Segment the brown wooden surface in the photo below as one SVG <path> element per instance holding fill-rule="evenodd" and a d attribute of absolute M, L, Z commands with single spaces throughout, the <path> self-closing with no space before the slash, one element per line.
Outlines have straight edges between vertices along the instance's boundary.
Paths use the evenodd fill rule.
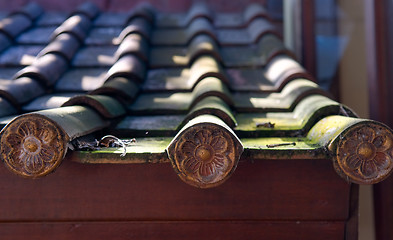
<path fill-rule="evenodd" d="M 302 20 L 301 18 L 302 26 L 302 64 L 308 72 L 310 72 L 312 76 L 317 76 L 316 71 L 316 57 L 315 52 L 316 54 L 315 33 L 315 0 L 303 0 L 302 3 L 302 14 L 301 12 Z"/>
<path fill-rule="evenodd" d="M 126 239 L 141 239 L 145 240 L 154 239 L 185 239 L 189 240 L 212 239 L 245 239 L 250 240 L 254 239 L 295 240 L 306 240 L 310 239 L 327 240 L 335 240 L 344 239 L 344 230 L 345 224 L 342 222 L 275 222 L 237 222 L 191 221 L 189 222 L 96 222 L 36 223 L 12 223 L 0 224 L 0 232 L 2 239 L 13 240 L 30 239 L 30 240 L 47 238 L 60 240 L 67 239 L 89 240 Z"/>
<path fill-rule="evenodd" d="M 358 240 L 358 230 L 359 204 L 359 185 L 355 184 L 352 184 L 351 189 L 351 193 L 350 208 L 349 212 L 350 216 L 349 219 L 346 224 L 346 235 L 345 239 L 348 240 Z"/>
<path fill-rule="evenodd" d="M 392 43 L 393 37 L 392 25 L 393 3 L 386 0 L 374 1 L 365 1 L 366 39 L 367 49 L 366 47 L 367 59 L 368 82 L 370 99 L 369 104 L 370 114 L 370 118 L 386 123 L 388 126 L 393 127 L 393 112 L 391 96 L 393 92 L 393 83 L 392 85 L 393 73 L 392 67 L 393 59 Z M 374 185 L 374 200 L 375 218 L 376 240 L 388 240 L 393 239 L 393 176 L 391 176 L 384 181 L 378 184 Z"/>
<path fill-rule="evenodd" d="M 347 220 L 349 211 L 350 185 L 336 175 L 330 160 L 257 160 L 253 162 L 242 159 L 232 177 L 224 184 L 215 188 L 202 190 L 189 186 L 179 180 L 169 163 L 155 164 L 103 165 L 85 165 L 72 162 L 67 157 L 56 172 L 42 178 L 33 180 L 19 177 L 9 172 L 4 166 L 0 166 L 0 182 L 9 184 L 0 184 L 0 221 L 53 221 L 124 220 L 184 220 L 207 219 L 211 220 L 226 219 L 258 220 L 262 219 L 277 220 Z"/>

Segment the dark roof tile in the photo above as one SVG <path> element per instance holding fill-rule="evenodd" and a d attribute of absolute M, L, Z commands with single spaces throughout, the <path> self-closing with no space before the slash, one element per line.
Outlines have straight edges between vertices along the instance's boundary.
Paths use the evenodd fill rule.
<path fill-rule="evenodd" d="M 135 137 L 158 136 L 162 137 L 165 136 L 174 136 L 179 127 L 185 118 L 185 115 L 159 115 L 137 116 L 129 115 L 122 120 L 116 127 L 113 132 L 117 136 L 126 138 L 131 135 Z M 158 139 L 154 139 L 154 141 Z"/>
<path fill-rule="evenodd" d="M 80 44 L 78 40 L 74 35 L 67 33 L 63 33 L 58 35 L 57 36 L 48 46 L 46 46 L 38 55 L 38 57 L 41 57 L 47 54 L 56 54 L 63 57 L 68 62 L 70 62 L 73 58 L 76 52 L 79 48 Z"/>
<path fill-rule="evenodd" d="M 80 42 L 81 43 L 83 43 L 87 35 L 91 25 L 91 20 L 87 17 L 84 15 L 77 14 L 79 15 L 74 15 L 70 17 L 57 28 L 56 29 L 53 33 L 51 37 L 52 40 L 56 38 L 59 35 L 63 33 L 69 33 L 74 35 Z"/>
<path fill-rule="evenodd" d="M 18 113 L 18 111 L 16 107 L 12 105 L 9 101 L 1 97 L 0 98 L 0 117 L 8 116 L 12 115 L 11 116 Z"/>
<path fill-rule="evenodd" d="M 57 27 L 63 23 L 67 18 L 69 15 L 68 13 L 62 12 L 44 12 L 36 21 L 36 25 L 39 27 Z"/>
<path fill-rule="evenodd" d="M 37 19 L 38 17 L 42 15 L 44 11 L 42 7 L 36 3 L 32 2 L 30 2 L 21 9 L 16 11 L 12 13 L 12 15 L 21 14 L 22 14 L 31 19 L 31 21 L 33 21 Z"/>
<path fill-rule="evenodd" d="M 143 39 L 143 37 L 139 34 L 133 33 L 135 34 L 130 34 L 125 37 L 117 49 L 115 54 L 115 58 L 118 59 L 127 54 L 132 54 L 139 57 L 139 58 L 145 62 L 147 62 L 149 57 L 149 45 L 147 41 Z"/>
<path fill-rule="evenodd" d="M 0 73 L 0 84 L 7 84 L 12 80 L 14 75 L 23 68 L 21 67 L 10 67 L 6 68 L 2 67 Z"/>
<path fill-rule="evenodd" d="M 219 63 L 213 58 L 209 56 L 202 56 L 196 59 L 191 66 L 191 68 L 162 68 L 150 70 L 147 77 L 146 81 L 143 86 L 144 91 L 184 91 L 191 90 L 198 82 L 207 77 L 215 77 L 220 79 L 225 82 L 228 82 L 226 74 Z"/>
<path fill-rule="evenodd" d="M 52 53 L 48 53 L 38 58 L 34 61 L 32 65 L 28 66 L 17 73 L 13 78 L 28 77 L 35 79 L 44 85 L 49 86 L 53 86 L 59 78 L 68 68 L 68 64 L 66 60 L 61 56 Z"/>
<path fill-rule="evenodd" d="M 80 96 L 75 96 L 70 99 L 62 105 L 63 107 L 70 106 L 76 106 L 76 105 L 89 107 L 93 109 L 99 113 L 102 117 L 107 119 L 116 118 L 123 116 L 126 112 L 125 108 L 115 99 L 111 97 L 103 95 L 78 95 Z"/>
<path fill-rule="evenodd" d="M 144 62 L 143 62 L 138 58 L 133 55 L 124 55 L 117 61 L 116 62 L 108 71 L 107 79 L 109 79 L 119 77 L 123 77 L 125 78 L 134 80 L 139 83 L 144 81 L 145 77 L 146 67 Z"/>
<path fill-rule="evenodd" d="M 56 83 L 54 87 L 55 91 L 66 92 L 85 92 L 92 91 L 102 86 L 106 80 L 107 68 L 74 68 L 64 73 Z"/>
<path fill-rule="evenodd" d="M 101 86 L 90 92 L 90 94 L 95 95 L 106 95 L 115 98 L 121 102 L 125 104 L 130 104 L 136 97 L 139 91 L 139 86 L 133 81 L 129 79 L 122 77 L 116 77 L 108 80 Z"/>
<path fill-rule="evenodd" d="M 186 117 L 182 122 L 182 127 L 188 122 L 198 116 L 207 114 L 219 117 L 222 120 L 231 128 L 237 127 L 237 123 L 229 105 L 224 101 L 220 98 L 216 96 L 209 96 L 204 98 L 194 105 L 190 110 Z"/>
<path fill-rule="evenodd" d="M 16 14 L 11 16 L 10 16 L 1 20 L 0 23 L 0 32 L 1 32 L 7 35 L 10 39 L 14 39 L 21 33 L 27 29 L 32 26 L 32 21 L 26 16 L 22 14 Z"/>
<path fill-rule="evenodd" d="M 216 33 L 211 23 L 207 19 L 203 18 L 196 18 L 190 23 L 189 27 L 182 29 L 160 29 L 153 31 L 151 41 L 151 45 L 178 46 L 186 46 L 190 42 L 191 42 L 193 38 L 200 34 L 205 34 L 210 36 L 214 39 L 216 39 Z"/>
<path fill-rule="evenodd" d="M 244 9 L 243 17 L 245 25 L 247 25 L 257 18 L 263 18 L 268 19 L 270 18 L 266 10 L 262 5 L 255 3 L 247 6 L 245 10 Z"/>
<path fill-rule="evenodd" d="M 170 114 L 185 114 L 200 101 L 205 98 L 211 96 L 215 96 L 221 98 L 227 105 L 232 106 L 234 105 L 230 92 L 225 84 L 219 79 L 211 77 L 207 77 L 197 83 L 192 92 L 180 92 L 172 93 L 168 92 L 156 93 L 146 93 L 139 96 L 134 103 L 129 106 L 130 112 L 145 113 L 150 113 L 154 112 L 158 114 L 162 114 L 166 112 Z"/>
<path fill-rule="evenodd" d="M 186 17 L 184 19 L 183 23 L 180 24 L 183 26 L 188 26 L 194 19 L 199 18 L 205 18 L 211 22 L 213 22 L 213 15 L 214 15 L 210 8 L 204 3 L 202 2 L 194 2 L 194 3 L 190 8 L 188 12 Z"/>
<path fill-rule="evenodd" d="M 139 18 L 134 18 L 129 22 L 127 27 L 125 27 L 118 37 L 118 41 L 120 41 L 120 42 L 124 40 L 124 38 L 131 34 L 135 33 L 139 34 L 145 38 L 145 39 L 149 40 L 151 36 L 151 25 L 149 21 L 148 22 L 145 18 L 137 17 Z"/>
<path fill-rule="evenodd" d="M 100 13 L 100 9 L 93 3 L 89 2 L 86 2 L 82 4 L 73 12 L 74 15 L 81 14 L 85 15 L 86 16 L 92 20 L 96 18 Z"/>
<path fill-rule="evenodd" d="M 79 92 L 74 92 L 72 93 L 58 93 L 42 95 L 43 96 L 38 97 L 26 104 L 22 106 L 22 110 L 25 112 L 31 112 L 49 109 L 53 109 L 61 107 L 63 104 L 73 97 L 82 94 Z"/>
<path fill-rule="evenodd" d="M 11 67 L 25 66 L 30 65 L 34 63 L 36 59 L 35 58 L 40 51 L 42 50 L 43 46 L 31 45 L 16 45 L 9 48 L 0 55 L 0 66 L 13 66 Z"/>
<path fill-rule="evenodd" d="M 26 77 L 22 77 L 8 82 L 0 85 L 0 95 L 4 96 L 9 95 L 6 98 L 13 103 L 20 108 L 20 105 L 28 102 L 39 96 L 44 95 L 45 91 L 35 80 Z"/>
<path fill-rule="evenodd" d="M 88 46 L 82 48 L 77 52 L 72 61 L 72 66 L 77 67 L 110 67 L 116 62 L 116 58 L 114 56 L 115 51 L 116 53 L 117 47 L 113 46 Z"/>
<path fill-rule="evenodd" d="M 127 15 L 123 13 L 119 13 L 103 12 L 95 19 L 94 23 L 93 23 L 95 27 L 122 27 L 126 21 L 127 17 Z"/>
<path fill-rule="evenodd" d="M 20 35 L 21 36 L 17 37 L 16 42 L 19 44 L 30 44 L 45 45 L 49 43 L 52 34 L 55 29 L 55 27 L 51 26 L 49 27 L 39 27 L 28 30 Z"/>
<path fill-rule="evenodd" d="M 11 47 L 12 42 L 10 38 L 5 34 L 4 33 L 0 32 L 0 53 L 4 50 L 8 48 L 10 45 Z"/>
<path fill-rule="evenodd" d="M 216 41 L 207 35 L 202 34 L 195 37 L 190 43 L 187 47 L 159 47 L 151 48 L 150 55 L 150 64 L 151 68 L 170 67 L 189 66 L 197 58 L 202 55 L 209 55 L 213 57 L 218 61 L 222 62 L 223 61 L 221 57 L 220 50 L 216 43 Z"/>
<path fill-rule="evenodd" d="M 275 93 L 263 93 L 254 92 L 256 93 L 239 92 L 232 94 L 235 107 L 238 112 L 289 112 L 293 110 L 298 102 L 303 98 L 309 95 L 315 94 L 326 95 L 328 94 L 318 87 L 318 85 L 308 80 L 301 79 L 297 79 L 292 81 L 285 85 L 281 92 Z"/>
<path fill-rule="evenodd" d="M 4 44 L 0 50 L 0 126 L 8 125 L 0 132 L 1 157 L 10 170 L 26 177 L 41 177 L 53 171 L 64 157 L 69 145 L 73 148 L 72 160 L 85 163 L 100 163 L 171 162 L 184 182 L 203 188 L 218 186 L 232 174 L 242 153 L 249 159 L 319 158 L 330 159 L 338 174 L 350 181 L 358 183 L 375 183 L 386 177 L 393 170 L 393 162 L 385 170 L 369 173 L 378 177 L 362 178 L 357 172 L 343 168 L 346 160 L 340 157 L 347 148 L 346 141 L 362 141 L 359 132 L 385 138 L 390 149 L 393 142 L 393 133 L 384 125 L 368 120 L 358 119 L 350 109 L 334 101 L 312 81 L 312 77 L 296 61 L 292 53 L 285 48 L 278 31 L 274 27 L 262 6 L 252 4 L 235 13 L 217 13 L 198 1 L 184 13 L 162 13 L 147 5 L 136 7 L 129 14 L 100 13 L 97 7 L 87 3 L 69 14 L 44 12 L 32 5 L 0 20 L 0 43 Z M 37 141 L 50 141 L 55 150 L 38 164 L 33 166 L 25 156 L 17 155 L 15 139 L 26 130 L 33 134 Z M 138 144 L 122 149 L 101 149 L 101 145 L 93 145 L 95 151 L 87 153 L 80 145 L 81 138 L 101 137 L 102 133 L 128 138 L 137 137 Z M 225 150 L 227 158 L 224 166 L 219 155 L 219 169 L 196 169 L 195 156 L 196 146 L 202 143 L 207 146 L 197 153 L 199 158 L 208 156 L 209 146 L 221 152 Z M 201 180 L 197 172 L 208 177 Z M 46 39 L 51 34 L 51 41 Z"/>
<path fill-rule="evenodd" d="M 122 30 L 120 27 L 96 27 L 91 29 L 89 34 L 86 39 L 85 42 L 86 45 L 113 45 L 113 44 Z"/>
<path fill-rule="evenodd" d="M 150 24 L 153 24 L 155 19 L 155 9 L 150 5 L 145 3 L 141 3 L 136 7 L 132 9 L 131 10 L 128 14 L 128 17 L 124 24 L 128 25 L 133 19 L 138 18 L 143 18 L 150 22 Z"/>

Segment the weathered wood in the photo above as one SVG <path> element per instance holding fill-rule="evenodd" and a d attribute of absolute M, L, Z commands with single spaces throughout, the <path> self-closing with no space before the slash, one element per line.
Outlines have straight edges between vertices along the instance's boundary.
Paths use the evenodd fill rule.
<path fill-rule="evenodd" d="M 0 225 L 0 233 L 4 239 L 25 240 L 27 235 L 31 239 L 42 239 L 43 236 L 50 238 L 63 239 L 72 239 L 89 240 L 93 238 L 97 240 L 116 239 L 142 239 L 146 240 L 165 239 L 185 239 L 189 240 L 210 239 L 264 239 L 287 240 L 287 239 L 312 240 L 317 236 L 319 240 L 344 239 L 345 223 L 341 221 L 337 222 L 311 221 L 312 222 L 294 221 L 290 222 L 286 221 L 279 222 L 269 221 L 192 221 L 151 221 L 131 222 L 117 221 L 111 222 L 107 221 L 99 222 L 83 222 L 73 221 L 71 222 L 15 223 L 4 223 Z"/>
<path fill-rule="evenodd" d="M 349 211 L 350 185 L 338 177 L 333 168 L 330 159 L 290 159 L 254 161 L 248 158 L 242 158 L 234 174 L 223 184 L 215 188 L 201 190 L 185 184 L 177 177 L 169 163 L 155 164 L 83 164 L 72 162 L 67 156 L 55 173 L 35 180 L 21 178 L 7 171 L 4 166 L 0 166 L 0 182 L 13 184 L 0 184 L 0 205 L 4 206 L 0 212 L 0 222 L 30 221 L 83 221 L 94 220 L 98 221 L 173 220 L 213 219 L 218 220 L 268 220 L 281 221 L 285 219 L 289 221 L 347 221 Z"/>
<path fill-rule="evenodd" d="M 168 155 L 171 161 L 173 167 L 180 178 L 185 182 L 196 187 L 203 188 L 215 187 L 226 181 L 236 168 L 240 157 L 243 151 L 243 147 L 241 142 L 234 133 L 220 118 L 210 115 L 200 115 L 187 123 L 173 139 L 167 149 Z"/>

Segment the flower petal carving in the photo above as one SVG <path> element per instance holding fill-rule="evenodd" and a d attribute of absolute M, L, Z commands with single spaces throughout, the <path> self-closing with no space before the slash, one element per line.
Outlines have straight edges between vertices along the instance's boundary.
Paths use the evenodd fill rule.
<path fill-rule="evenodd" d="M 363 161 L 361 167 L 360 165 L 360 169 L 359 173 L 364 176 L 364 177 L 369 178 L 375 177 L 378 173 L 377 172 L 377 168 L 376 164 L 372 161 Z"/>
<path fill-rule="evenodd" d="M 228 146 L 228 144 L 226 140 L 221 136 L 217 136 L 213 138 L 211 143 L 212 147 L 216 150 L 217 153 L 224 153 L 226 150 Z"/>
<path fill-rule="evenodd" d="M 3 147 L 1 153 L 1 157 L 9 169 L 13 172 L 26 177 L 31 177 L 33 178 L 46 175 L 52 171 L 58 166 L 65 155 L 67 143 L 66 136 L 55 123 L 43 116 L 34 114 L 30 114 L 26 115 L 23 115 L 10 122 L 2 131 L 0 140 Z"/>
<path fill-rule="evenodd" d="M 374 158 L 374 161 L 377 166 L 378 166 L 379 170 L 381 170 L 388 169 L 392 161 L 390 157 L 386 153 L 380 152 L 378 152 Z"/>
<path fill-rule="evenodd" d="M 358 156 L 356 155 L 353 155 L 349 156 L 347 160 L 345 162 L 349 169 L 355 170 L 359 168 L 360 167 L 362 163 L 362 159 Z"/>
<path fill-rule="evenodd" d="M 381 124 L 373 122 L 369 122 L 366 124 L 359 124 L 347 131 L 344 136 L 341 137 L 337 147 L 337 160 L 339 173 L 343 173 L 345 177 L 349 177 L 353 182 L 363 184 L 370 184 L 378 182 L 386 178 L 391 172 L 393 168 L 393 158 L 391 154 L 393 150 L 393 135 L 391 130 Z"/>
<path fill-rule="evenodd" d="M 182 166 L 186 172 L 193 174 L 194 174 L 198 171 L 201 166 L 201 162 L 197 161 L 194 158 L 190 157 L 192 158 L 188 158 L 184 161 L 183 162 L 183 166 Z"/>
<path fill-rule="evenodd" d="M 191 185 L 202 188 L 214 187 L 224 182 L 236 168 L 239 158 L 243 148 L 236 136 L 224 127 L 214 124 L 205 123 L 191 126 L 182 131 L 168 147 L 168 154 L 173 166 L 181 179 Z"/>

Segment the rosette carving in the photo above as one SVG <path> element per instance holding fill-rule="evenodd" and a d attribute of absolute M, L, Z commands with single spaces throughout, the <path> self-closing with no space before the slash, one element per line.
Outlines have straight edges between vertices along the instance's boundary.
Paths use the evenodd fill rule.
<path fill-rule="evenodd" d="M 389 175 L 393 168 L 393 134 L 389 129 L 381 125 L 374 123 L 368 123 L 366 124 L 358 125 L 348 131 L 340 140 L 337 147 L 337 162 L 340 169 L 344 174 L 346 176 L 350 178 L 352 182 L 363 184 L 372 184 L 383 180 Z"/>
<path fill-rule="evenodd" d="M 214 187 L 224 182 L 236 168 L 239 158 L 243 148 L 239 140 L 235 137 L 226 129 L 217 125 L 211 124 L 201 124 L 189 128 L 182 132 L 176 139 L 168 148 L 169 155 L 173 165 L 179 176 L 182 180 L 191 185 L 202 188 Z"/>
<path fill-rule="evenodd" d="M 38 115 L 25 115 L 14 120 L 5 127 L 1 134 L 1 156 L 6 166 L 13 172 L 26 177 L 31 177 L 33 178 L 46 175 L 54 170 L 58 166 L 65 155 L 66 151 L 66 137 L 52 121 Z"/>

